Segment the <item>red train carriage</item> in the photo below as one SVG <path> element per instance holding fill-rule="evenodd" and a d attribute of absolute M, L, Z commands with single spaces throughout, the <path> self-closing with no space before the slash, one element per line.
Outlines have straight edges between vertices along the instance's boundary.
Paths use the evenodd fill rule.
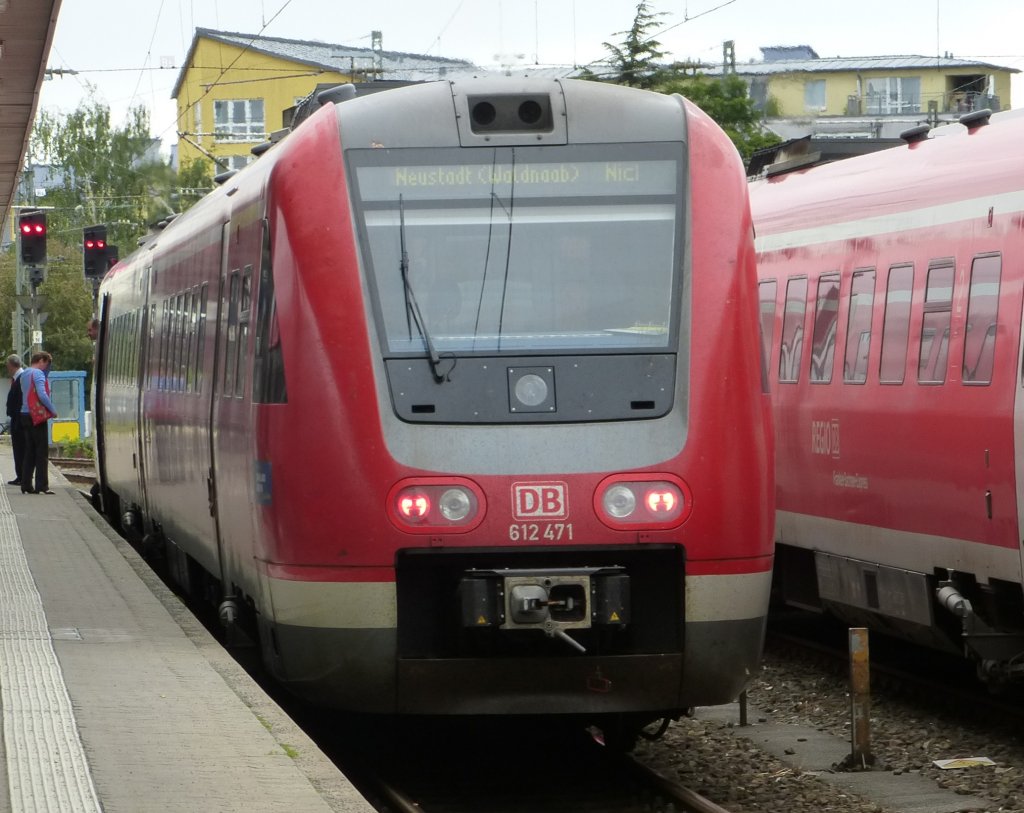
<path fill-rule="evenodd" d="M 1019 147 L 1024 120 L 1017 112 L 991 116 L 987 110 L 923 137 L 908 132 L 909 145 L 756 183 L 751 194 L 758 239 L 762 331 L 776 414 L 778 586 L 787 601 L 829 608 L 854 624 L 866 623 L 935 646 L 967 651 L 988 678 L 1019 677 L 1024 666 L 1024 600 L 1022 594 L 1019 479 L 1024 408 L 1020 355 L 1024 230 L 1024 158 Z"/>
<path fill-rule="evenodd" d="M 554 713 L 639 722 L 736 697 L 758 662 L 770 583 L 772 448 L 758 349 L 753 242 L 743 169 L 722 131 L 682 99 L 580 81 L 481 81 L 427 84 L 329 104 L 114 269 L 102 285 L 100 467 L 105 504 L 151 547 L 164 549 L 179 582 L 220 596 L 225 619 L 255 618 L 265 662 L 280 680 L 322 703 L 371 712 L 467 714 Z"/>

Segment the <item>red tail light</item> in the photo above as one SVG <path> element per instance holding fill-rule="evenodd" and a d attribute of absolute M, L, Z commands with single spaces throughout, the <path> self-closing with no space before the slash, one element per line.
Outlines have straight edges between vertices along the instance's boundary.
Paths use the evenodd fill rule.
<path fill-rule="evenodd" d="M 409 478 L 394 485 L 388 495 L 388 516 L 397 527 L 404 531 L 414 533 L 464 533 L 478 526 L 483 519 L 485 511 L 484 494 L 476 484 L 465 478 Z"/>
<path fill-rule="evenodd" d="M 602 522 L 612 528 L 651 529 L 663 529 L 676 527 L 687 519 L 692 509 L 692 496 L 688 486 L 677 476 L 666 474 L 645 474 L 633 473 L 613 476 L 605 479 L 598 487 L 594 496 L 594 508 Z"/>
<path fill-rule="evenodd" d="M 430 510 L 430 499 L 423 493 L 408 492 L 399 497 L 397 506 L 400 515 L 409 522 L 415 522 L 426 519 Z"/>

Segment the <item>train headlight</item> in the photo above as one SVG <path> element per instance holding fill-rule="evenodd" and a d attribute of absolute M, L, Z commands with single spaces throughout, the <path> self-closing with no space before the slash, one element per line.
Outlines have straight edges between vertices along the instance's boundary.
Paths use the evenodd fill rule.
<path fill-rule="evenodd" d="M 461 488 L 452 488 L 443 492 L 439 501 L 439 510 L 446 519 L 452 522 L 460 522 L 468 516 L 472 507 L 471 493 Z"/>
<path fill-rule="evenodd" d="M 394 485 L 387 497 L 388 515 L 394 525 L 404 531 L 412 533 L 465 533 L 482 523 L 485 511 L 484 493 L 476 484 L 464 478 L 446 477 L 442 478 L 409 478 Z"/>
<path fill-rule="evenodd" d="M 595 509 L 602 522 L 612 528 L 627 529 L 663 529 L 676 527 L 687 519 L 692 509 L 692 494 L 684 481 L 674 475 L 664 474 L 632 473 L 607 477 L 598 487 L 594 496 Z"/>
<path fill-rule="evenodd" d="M 607 489 L 604 493 L 602 500 L 605 512 L 611 517 L 618 519 L 623 519 L 630 516 L 635 511 L 637 502 L 635 493 L 626 485 L 618 484 Z"/>

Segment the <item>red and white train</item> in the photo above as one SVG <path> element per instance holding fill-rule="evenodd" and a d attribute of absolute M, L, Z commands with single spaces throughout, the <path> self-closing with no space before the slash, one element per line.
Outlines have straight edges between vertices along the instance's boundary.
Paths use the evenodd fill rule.
<path fill-rule="evenodd" d="M 579 81 L 475 80 L 429 83 L 328 104 L 113 269 L 103 282 L 98 384 L 101 495 L 107 511 L 165 555 L 178 582 L 220 600 L 224 618 L 253 618 L 265 662 L 277 678 L 317 702 L 368 712 L 426 714 L 565 714 L 635 726 L 697 704 L 727 702 L 740 692 L 759 661 L 771 579 L 773 466 L 769 403 L 760 365 L 752 226 L 743 169 L 729 140 L 705 115 L 680 98 Z"/>
<path fill-rule="evenodd" d="M 775 410 L 777 453 L 777 589 L 788 602 L 830 609 L 851 623 L 870 625 L 930 645 L 962 651 L 977 661 L 981 674 L 992 681 L 1024 677 L 1024 601 L 1022 567 L 1024 396 L 1021 341 L 1024 235 L 1024 115 L 982 111 L 930 132 L 907 131 L 907 146 L 757 181 L 751 195 L 757 232 L 762 332 Z"/>

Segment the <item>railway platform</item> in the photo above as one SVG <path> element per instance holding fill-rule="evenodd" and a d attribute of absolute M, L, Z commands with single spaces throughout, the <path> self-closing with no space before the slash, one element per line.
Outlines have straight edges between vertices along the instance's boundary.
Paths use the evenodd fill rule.
<path fill-rule="evenodd" d="M 305 734 L 279 709 L 149 570 L 132 549 L 110 530 L 76 490 L 51 469 L 52 495 L 23 495 L 17 486 L 0 486 L 0 746 L 0 813 L 122 811 L 346 811 L 361 812 L 373 809 Z M 0 468 L 9 480 L 9 464 Z"/>

